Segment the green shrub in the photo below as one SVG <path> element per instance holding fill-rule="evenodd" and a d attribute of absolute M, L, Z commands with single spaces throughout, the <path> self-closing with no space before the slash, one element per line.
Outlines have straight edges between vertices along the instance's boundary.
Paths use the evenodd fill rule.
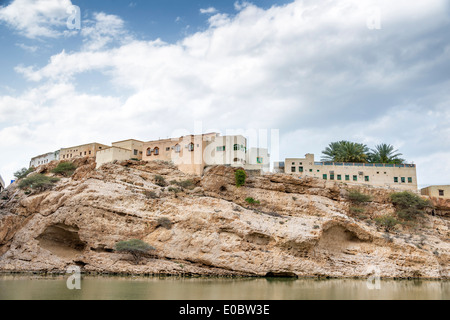
<path fill-rule="evenodd" d="M 396 213 L 399 218 L 403 220 L 410 221 L 414 221 L 420 216 L 424 214 L 424 209 L 432 207 L 432 205 L 430 201 L 422 199 L 421 197 L 411 192 L 405 191 L 406 192 L 393 193 L 390 197 L 392 202 L 396 209 Z"/>
<path fill-rule="evenodd" d="M 235 172 L 235 177 L 236 187 L 238 187 L 238 188 L 245 185 L 246 180 L 247 176 L 245 171 L 241 169 L 240 169 Z"/>
<path fill-rule="evenodd" d="M 383 227 L 384 227 L 386 232 L 389 232 L 397 225 L 401 223 L 393 216 L 391 215 L 383 215 L 385 216 L 381 216 L 374 219 L 377 224 Z"/>
<path fill-rule="evenodd" d="M 176 194 L 180 192 L 181 192 L 181 190 L 177 188 L 171 187 L 169 187 L 168 190 L 170 192 L 174 192 Z"/>
<path fill-rule="evenodd" d="M 60 162 L 56 168 L 52 170 L 52 173 L 64 176 L 65 177 L 71 177 L 77 168 L 72 162 Z"/>
<path fill-rule="evenodd" d="M 250 198 L 246 198 L 245 201 L 249 204 L 253 205 L 256 204 L 260 204 L 260 201 L 258 200 L 253 199 L 255 198 L 248 197 Z"/>
<path fill-rule="evenodd" d="M 164 177 L 160 175 L 155 175 L 154 180 L 155 184 L 161 187 L 165 187 L 167 185 L 166 181 Z"/>
<path fill-rule="evenodd" d="M 35 168 L 33 167 L 29 167 L 31 168 L 23 168 L 20 170 L 14 173 L 14 177 L 18 180 L 22 179 L 29 175 L 31 173 L 35 171 Z"/>
<path fill-rule="evenodd" d="M 356 207 L 350 207 L 350 212 L 354 214 L 361 214 L 365 213 L 365 209 L 364 208 Z"/>
<path fill-rule="evenodd" d="M 152 191 L 144 191 L 144 195 L 145 195 L 147 199 L 155 199 L 159 198 L 156 192 Z"/>
<path fill-rule="evenodd" d="M 170 184 L 179 186 L 180 187 L 184 189 L 193 189 L 193 188 L 195 185 L 193 181 L 192 180 L 176 181 L 174 180 L 170 182 Z"/>
<path fill-rule="evenodd" d="M 138 263 L 143 257 L 152 253 L 156 250 L 154 247 L 148 244 L 141 240 L 135 239 L 131 240 L 118 242 L 116 245 L 116 251 L 119 252 L 128 253 L 132 255 L 136 263 Z"/>
<path fill-rule="evenodd" d="M 53 187 L 54 184 L 59 181 L 59 179 L 54 177 L 48 177 L 42 174 L 35 174 L 33 175 L 21 180 L 18 185 L 20 189 L 25 189 L 30 188 L 34 190 L 40 191 L 44 191 Z"/>
<path fill-rule="evenodd" d="M 348 197 L 348 198 L 351 202 L 359 204 L 366 203 L 372 201 L 372 200 L 371 196 L 363 194 L 358 191 L 353 190 L 349 192 Z"/>

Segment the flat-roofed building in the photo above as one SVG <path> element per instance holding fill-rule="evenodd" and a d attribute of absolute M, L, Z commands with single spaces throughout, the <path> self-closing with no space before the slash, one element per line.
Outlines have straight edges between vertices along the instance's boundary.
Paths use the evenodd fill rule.
<path fill-rule="evenodd" d="M 53 161 L 59 161 L 60 150 L 56 151 L 47 153 L 39 156 L 37 156 L 31 159 L 30 163 L 30 167 L 36 167 L 47 164 Z"/>
<path fill-rule="evenodd" d="M 206 164 L 204 154 L 207 152 L 206 147 L 219 135 L 215 133 L 208 133 L 210 134 L 194 135 L 190 135 L 177 138 L 165 139 L 146 142 L 143 145 L 143 160 L 148 161 L 168 161 L 178 166 L 179 170 L 189 174 L 201 175 Z"/>
<path fill-rule="evenodd" d="M 125 140 L 112 143 L 112 147 L 116 147 L 129 150 L 131 151 L 130 158 L 136 159 L 138 160 L 142 160 L 143 154 L 143 150 L 142 152 L 144 142 L 139 140 L 131 139 L 127 139 L 129 140 Z"/>
<path fill-rule="evenodd" d="M 2 192 L 5 188 L 5 183 L 1 175 L 0 176 L 0 192 Z"/>
<path fill-rule="evenodd" d="M 98 151 L 103 150 L 111 147 L 106 145 L 98 143 L 92 143 L 88 144 L 60 149 L 60 160 L 70 160 L 77 157 L 90 157 L 95 158 Z"/>
<path fill-rule="evenodd" d="M 169 161 L 178 166 L 179 170 L 189 174 L 202 175 L 205 167 L 217 165 L 222 165 L 236 167 L 242 167 L 249 170 L 263 170 L 268 164 L 270 169 L 270 157 L 266 148 L 259 151 L 255 148 L 252 152 L 252 156 L 254 155 L 254 163 L 249 163 L 249 156 L 247 148 L 247 140 L 243 135 L 223 136 L 217 133 L 209 133 L 200 135 L 190 135 L 172 139 L 167 139 L 145 142 L 143 148 L 143 160 L 148 161 L 153 161 L 158 160 L 165 161 Z"/>
<path fill-rule="evenodd" d="M 261 170 L 264 172 L 269 172 L 270 170 L 270 157 L 269 150 L 265 148 L 250 148 L 247 152 L 247 158 L 245 168 L 248 169 L 254 168 L 256 170 Z"/>
<path fill-rule="evenodd" d="M 106 163 L 110 163 L 114 161 L 121 161 L 133 159 L 142 160 L 143 150 L 142 152 L 144 142 L 138 140 L 131 139 L 112 143 L 112 147 L 105 148 L 97 152 L 96 157 L 96 165 L 97 169 Z"/>
<path fill-rule="evenodd" d="M 437 185 L 435 186 L 431 186 L 421 189 L 421 194 L 427 196 L 436 198 L 449 199 L 450 199 L 450 185 Z"/>
<path fill-rule="evenodd" d="M 412 190 L 417 191 L 418 187 L 416 169 L 416 164 L 388 164 L 366 163 L 350 163 L 328 162 L 316 162 L 313 154 L 308 154 L 303 158 L 285 158 L 285 173 L 296 175 L 300 177 L 313 177 L 329 181 L 350 184 L 358 184 L 391 188 L 405 190 Z"/>

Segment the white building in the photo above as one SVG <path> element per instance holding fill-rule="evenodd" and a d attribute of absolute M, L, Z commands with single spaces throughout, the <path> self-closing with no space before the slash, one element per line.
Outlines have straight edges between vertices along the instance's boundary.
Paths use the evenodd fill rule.
<path fill-rule="evenodd" d="M 39 166 L 47 164 L 53 161 L 59 161 L 60 157 L 60 152 L 59 150 L 57 151 L 48 153 L 32 158 L 30 162 L 30 167 L 39 167 Z"/>
<path fill-rule="evenodd" d="M 250 148 L 247 152 L 247 158 L 246 163 L 247 161 L 245 168 L 250 170 L 255 167 L 255 170 L 261 170 L 264 172 L 269 172 L 270 170 L 270 155 L 268 149 L 264 148 Z"/>

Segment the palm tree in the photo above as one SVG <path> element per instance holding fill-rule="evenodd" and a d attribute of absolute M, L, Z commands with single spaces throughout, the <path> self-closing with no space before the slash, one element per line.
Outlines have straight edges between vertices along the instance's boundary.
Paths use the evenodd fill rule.
<path fill-rule="evenodd" d="M 392 145 L 383 143 L 384 144 L 377 145 L 374 150 L 372 148 L 369 154 L 369 158 L 370 162 L 374 163 L 397 164 L 402 164 L 406 161 L 405 160 L 399 157 L 403 155 L 397 151 Z"/>
<path fill-rule="evenodd" d="M 369 150 L 367 146 L 363 144 L 346 141 L 340 141 L 338 142 L 333 142 L 322 152 L 324 156 L 323 155 L 322 161 L 341 162 L 349 162 L 364 163 L 368 162 L 368 158 Z"/>

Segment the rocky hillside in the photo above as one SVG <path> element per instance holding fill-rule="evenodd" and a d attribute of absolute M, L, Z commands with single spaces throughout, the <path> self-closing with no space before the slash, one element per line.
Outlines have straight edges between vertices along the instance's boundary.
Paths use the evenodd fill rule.
<path fill-rule="evenodd" d="M 78 168 L 71 178 L 63 178 L 50 190 L 42 192 L 24 192 L 13 185 L 0 195 L 0 272 L 64 272 L 69 265 L 79 265 L 85 272 L 188 275 L 313 276 L 346 277 L 368 277 L 377 267 L 383 277 L 420 277 L 442 279 L 449 277 L 449 221 L 446 215 L 427 215 L 411 226 L 398 226 L 388 234 L 373 221 L 375 217 L 395 212 L 388 196 L 392 190 L 360 188 L 360 192 L 371 195 L 372 202 L 355 207 L 348 199 L 349 186 L 331 184 L 315 179 L 299 179 L 288 175 L 278 174 L 249 177 L 244 187 L 235 187 L 234 169 L 220 166 L 210 168 L 202 178 L 185 175 L 169 164 L 154 162 L 150 163 L 129 161 L 115 164 L 106 164 L 96 171 L 93 159 L 76 159 Z M 148 257 L 137 265 L 128 255 L 114 252 L 116 242 L 132 239 L 142 239 L 156 248 L 156 257 Z M 56 163 L 40 168 L 39 172 L 49 175 Z M 256 203 L 248 204 L 247 198 L 253 198 Z M 444 206 L 437 212 L 447 212 Z"/>

